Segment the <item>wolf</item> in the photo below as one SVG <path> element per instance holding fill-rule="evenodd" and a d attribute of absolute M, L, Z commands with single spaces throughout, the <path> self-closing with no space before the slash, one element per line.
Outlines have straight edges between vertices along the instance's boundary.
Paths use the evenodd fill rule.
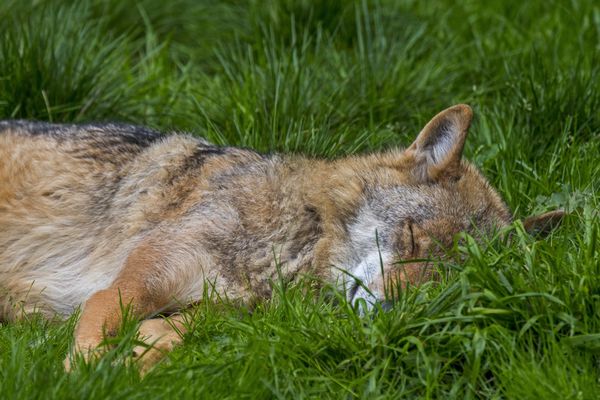
<path fill-rule="evenodd" d="M 10 321 L 34 312 L 50 317 L 68 317 L 81 307 L 71 352 L 64 362 L 68 370 L 73 355 L 96 356 L 106 335 L 114 335 L 121 322 L 124 303 L 141 322 L 139 332 L 154 347 L 138 354 L 142 368 L 148 369 L 178 342 L 186 326 L 180 313 L 166 319 L 154 318 L 158 313 L 173 312 L 201 300 L 207 289 L 225 297 L 245 301 L 267 297 L 277 276 L 292 281 L 303 275 L 317 276 L 319 281 L 340 286 L 351 303 L 359 302 L 369 307 L 386 300 L 386 286 L 406 287 L 435 278 L 431 257 L 442 254 L 458 232 L 467 232 L 478 237 L 511 223 L 511 213 L 499 195 L 473 165 L 461 158 L 473 113 L 469 106 L 460 104 L 444 110 L 428 122 L 409 147 L 331 160 L 314 159 L 297 155 L 263 154 L 247 149 L 216 146 L 201 138 L 184 133 L 163 134 L 147 128 L 120 124 L 57 124 L 21 121 L 0 121 L 0 319 Z M 533 232 L 555 226 L 562 214 L 561 210 L 526 219 L 525 227 Z"/>

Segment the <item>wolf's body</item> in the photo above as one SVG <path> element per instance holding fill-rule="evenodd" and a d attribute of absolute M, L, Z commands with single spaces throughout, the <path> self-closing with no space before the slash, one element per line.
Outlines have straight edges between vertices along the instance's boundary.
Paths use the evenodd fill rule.
<path fill-rule="evenodd" d="M 119 325 L 119 301 L 130 303 L 140 319 L 199 300 L 206 291 L 244 300 L 269 295 L 270 283 L 280 272 L 288 280 L 307 273 L 342 286 L 351 301 L 362 297 L 370 304 L 385 297 L 385 280 L 416 283 L 430 276 L 430 266 L 423 262 L 410 262 L 397 266 L 395 261 L 425 258 L 461 231 L 477 233 L 510 223 L 510 212 L 496 193 L 473 167 L 460 158 L 471 116 L 470 108 L 460 105 L 447 110 L 432 119 L 410 148 L 328 161 L 283 155 L 262 155 L 250 150 L 215 146 L 199 138 L 178 134 L 164 136 L 143 128 L 124 125 L 58 125 L 12 121 L 0 123 L 0 318 L 9 319 L 34 310 L 66 316 L 85 303 L 76 334 L 76 350 L 92 349 L 101 341 L 103 328 L 110 334 Z"/>
<path fill-rule="evenodd" d="M 201 299 L 205 282 L 229 298 L 244 298 L 267 291 L 269 279 L 276 277 L 275 255 L 286 273 L 293 275 L 308 268 L 313 261 L 322 222 L 311 205 L 310 195 L 301 187 L 311 181 L 303 177 L 312 161 L 260 155 L 250 150 L 216 147 L 203 140 L 186 135 L 165 136 L 138 127 L 121 125 L 52 125 L 41 123 L 5 122 L 0 138 L 0 281 L 3 318 L 35 308 L 46 313 L 67 316 L 97 291 L 109 287 L 137 247 L 151 245 L 165 256 L 156 269 L 141 277 L 158 292 L 165 291 L 174 304 Z"/>

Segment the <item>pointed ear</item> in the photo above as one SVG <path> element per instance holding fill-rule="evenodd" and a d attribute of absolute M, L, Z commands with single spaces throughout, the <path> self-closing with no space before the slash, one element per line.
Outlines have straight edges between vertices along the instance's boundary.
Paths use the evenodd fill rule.
<path fill-rule="evenodd" d="M 527 232 L 532 235 L 536 235 L 546 236 L 559 226 L 563 218 L 566 213 L 562 210 L 557 210 L 549 212 L 543 214 L 526 218 L 523 222 L 524 227 Z"/>
<path fill-rule="evenodd" d="M 418 178 L 424 180 L 435 180 L 445 177 L 453 177 L 458 176 L 462 154 L 468 130 L 471 123 L 473 113 L 470 107 L 464 104 L 459 104 L 445 110 L 436 115 L 422 130 L 416 139 L 408 149 L 414 152 L 416 165 L 414 171 Z"/>

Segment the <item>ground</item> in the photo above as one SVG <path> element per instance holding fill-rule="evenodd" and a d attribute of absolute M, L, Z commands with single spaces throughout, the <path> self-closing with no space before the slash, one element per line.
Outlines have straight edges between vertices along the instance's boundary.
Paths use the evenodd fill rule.
<path fill-rule="evenodd" d="M 479 246 L 465 239 L 441 268 L 442 281 L 405 291 L 390 312 L 361 317 L 342 301 L 332 301 L 327 292 L 306 291 L 311 282 L 291 286 L 275 282 L 275 296 L 251 309 L 224 301 L 202 303 L 192 311 L 192 331 L 169 359 L 140 380 L 136 370 L 121 361 L 132 350 L 133 323 L 129 322 L 115 341 L 116 348 L 98 364 L 80 365 L 75 373 L 65 374 L 62 363 L 71 339 L 74 320 L 49 322 L 33 317 L 12 325 L 0 324 L 0 394 L 7 399 L 56 398 L 120 399 L 177 398 L 404 398 L 594 399 L 600 389 L 600 217 L 598 212 L 600 180 L 600 8 L 596 1 L 439 1 L 227 0 L 54 1 L 4 0 L 0 5 L 0 117 L 63 121 L 117 120 L 138 123 L 165 130 L 187 130 L 220 144 L 241 145 L 264 151 L 283 151 L 330 157 L 409 144 L 429 117 L 454 103 L 469 103 L 476 115 L 465 152 L 500 191 L 516 216 L 509 240 L 496 239 Z M 562 226 L 546 240 L 525 235 L 519 218 L 559 207 L 571 212 Z"/>

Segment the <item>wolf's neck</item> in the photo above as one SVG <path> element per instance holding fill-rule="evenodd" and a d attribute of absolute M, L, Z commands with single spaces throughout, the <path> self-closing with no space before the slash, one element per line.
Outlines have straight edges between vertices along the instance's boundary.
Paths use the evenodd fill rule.
<path fill-rule="evenodd" d="M 292 195 L 305 205 L 316 210 L 325 223 L 337 225 L 352 217 L 359 205 L 364 189 L 362 181 L 351 163 L 344 159 L 333 161 L 316 160 L 298 157 L 284 161 L 281 175 L 283 195 Z"/>

